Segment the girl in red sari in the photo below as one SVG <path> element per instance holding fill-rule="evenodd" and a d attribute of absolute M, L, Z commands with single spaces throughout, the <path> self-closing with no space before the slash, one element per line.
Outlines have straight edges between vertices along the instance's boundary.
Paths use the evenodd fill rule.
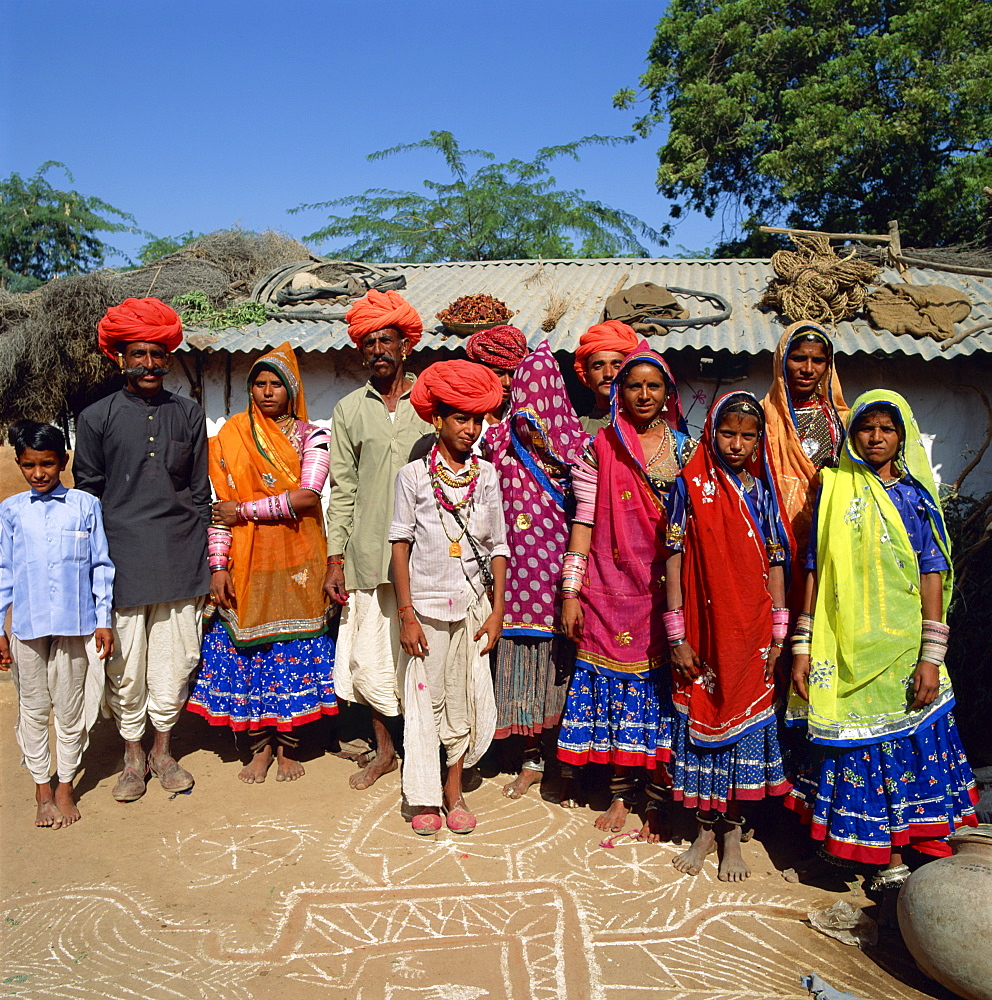
<path fill-rule="evenodd" d="M 698 835 L 691 848 L 673 861 L 677 870 L 695 875 L 718 842 L 713 827 L 723 817 L 719 880 L 740 882 L 751 874 L 739 850 L 745 835 L 741 803 L 788 792 L 776 731 L 773 674 L 788 628 L 788 613 L 784 607 L 787 571 L 793 545 L 763 439 L 764 421 L 759 401 L 748 392 L 734 392 L 717 399 L 708 417 L 701 445 L 674 485 L 669 500 L 667 590 L 669 611 L 663 616 L 671 649 L 674 712 L 671 771 L 674 797 L 697 811 Z"/>
<path fill-rule="evenodd" d="M 625 359 L 612 385 L 610 426 L 603 428 L 572 470 L 576 512 L 562 572 L 563 624 L 567 635 L 578 644 L 577 660 L 560 731 L 558 757 L 567 764 L 606 763 L 613 765 L 611 808 L 595 822 L 599 830 L 620 831 L 636 800 L 638 782 L 632 768 L 648 769 L 646 822 L 640 837 L 654 843 L 663 837 L 660 807 L 670 794 L 664 766 L 670 752 L 668 647 L 661 618 L 665 608 L 666 496 L 694 445 L 687 433 L 675 383 L 662 357 L 643 343 Z"/>

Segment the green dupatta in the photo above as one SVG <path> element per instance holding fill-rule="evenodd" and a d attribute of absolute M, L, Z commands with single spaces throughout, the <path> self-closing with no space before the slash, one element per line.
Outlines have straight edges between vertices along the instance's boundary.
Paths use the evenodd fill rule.
<path fill-rule="evenodd" d="M 852 434 L 848 434 L 837 469 L 824 469 L 816 520 L 818 593 L 814 613 L 808 704 L 791 692 L 786 721 L 807 721 L 811 742 L 849 746 L 874 743 L 911 734 L 951 707 L 954 697 L 946 668 L 940 664 L 938 697 L 929 705 L 915 712 L 907 712 L 909 685 L 920 655 L 922 625 L 919 563 L 903 521 L 877 474 L 855 451 Z M 933 474 L 911 407 L 901 395 L 887 390 L 874 390 L 859 397 L 852 406 L 849 427 L 873 404 L 885 403 L 897 409 L 906 434 L 896 462 L 908 480 L 919 488 L 938 544 L 950 564 L 949 546 Z M 943 572 L 942 617 L 945 621 L 952 590 L 952 571 Z"/>

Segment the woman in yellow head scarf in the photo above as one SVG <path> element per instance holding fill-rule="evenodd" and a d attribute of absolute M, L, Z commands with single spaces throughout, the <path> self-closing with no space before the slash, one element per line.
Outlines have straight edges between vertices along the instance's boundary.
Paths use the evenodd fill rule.
<path fill-rule="evenodd" d="M 211 723 L 257 734 L 250 761 L 238 775 L 246 784 L 263 782 L 274 755 L 278 761 L 277 780 L 294 780 L 305 773 L 293 754 L 299 741 L 292 730 L 323 715 L 337 713 L 332 677 L 334 648 L 327 634 L 326 603 L 323 586 L 326 547 L 319 495 L 329 472 L 329 431 L 308 423 L 305 396 L 293 350 L 287 342 L 256 361 L 248 377 L 249 409 L 230 418 L 210 442 L 210 476 L 218 500 L 209 537 L 212 600 L 206 614 L 215 619 L 204 637 L 202 667 L 188 707 Z"/>
<path fill-rule="evenodd" d="M 950 711 L 955 701 L 944 663 L 948 636 L 946 613 L 953 583 L 948 540 L 933 474 L 911 408 L 898 393 L 875 389 L 856 400 L 837 469 L 824 469 L 812 523 L 805 608 L 793 636 L 793 688 L 786 721 L 805 725 L 815 755 L 806 773 L 799 776 L 787 804 L 811 823 L 811 834 L 835 858 L 883 866 L 875 884 L 882 888 L 899 885 L 909 875 L 901 854 L 906 846 L 936 856 L 950 853 L 943 839 L 958 826 L 975 824 L 975 785 Z"/>

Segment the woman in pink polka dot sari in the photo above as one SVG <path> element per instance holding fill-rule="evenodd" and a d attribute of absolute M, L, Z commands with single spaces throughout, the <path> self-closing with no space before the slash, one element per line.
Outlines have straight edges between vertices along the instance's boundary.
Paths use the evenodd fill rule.
<path fill-rule="evenodd" d="M 568 538 L 572 501 L 570 469 L 589 441 L 569 401 L 562 376 L 546 340 L 520 363 L 514 374 L 508 418 L 491 430 L 486 443 L 487 454 L 499 473 L 511 557 L 507 569 L 506 616 L 495 659 L 495 683 L 497 707 L 497 740 L 516 735 L 525 737 L 524 762 L 520 775 L 503 789 L 508 798 L 516 798 L 541 779 L 544 768 L 543 736 L 549 733 L 554 744 L 574 661 L 574 646 L 562 635 L 558 586 Z"/>

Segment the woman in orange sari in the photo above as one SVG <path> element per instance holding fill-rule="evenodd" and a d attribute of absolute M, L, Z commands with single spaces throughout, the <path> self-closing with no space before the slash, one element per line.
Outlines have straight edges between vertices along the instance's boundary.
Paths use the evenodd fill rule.
<path fill-rule="evenodd" d="M 328 474 L 329 432 L 307 422 L 305 396 L 293 350 L 287 342 L 258 360 L 249 372 L 249 409 L 230 418 L 210 442 L 210 476 L 217 499 L 209 535 L 211 601 L 205 613 L 213 620 L 204 637 L 201 671 L 188 707 L 214 725 L 228 725 L 235 731 L 256 733 L 251 759 L 238 776 L 247 783 L 263 782 L 274 756 L 278 762 L 276 781 L 301 778 L 305 769 L 294 759 L 299 740 L 293 730 L 337 709 L 332 680 L 334 649 L 328 634 L 323 582 L 326 547 L 319 494 Z"/>
<path fill-rule="evenodd" d="M 832 342 L 824 329 L 815 323 L 804 321 L 790 325 L 784 332 L 775 351 L 773 384 L 762 402 L 766 421 L 766 448 L 771 457 L 783 505 L 783 514 L 791 525 L 798 553 L 804 558 L 809 538 L 813 506 L 820 480 L 819 469 L 836 466 L 845 437 L 844 422 L 849 411 L 835 370 Z M 803 609 L 803 574 L 794 572 L 787 602 L 793 618 Z"/>

